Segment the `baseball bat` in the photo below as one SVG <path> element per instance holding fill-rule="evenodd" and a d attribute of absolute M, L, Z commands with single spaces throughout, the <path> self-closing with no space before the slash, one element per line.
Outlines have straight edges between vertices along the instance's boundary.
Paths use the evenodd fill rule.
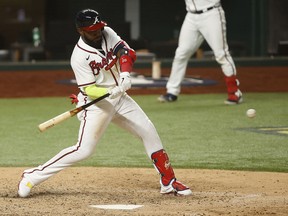
<path fill-rule="evenodd" d="M 69 111 L 67 111 L 49 120 L 38 125 L 39 130 L 42 132 L 60 123 L 69 118 L 74 116 L 81 111 L 90 106 L 93 104 L 94 104 L 109 96 L 110 94 L 108 93 L 100 97 L 95 99 L 88 103 L 84 105 L 73 109 Z"/>

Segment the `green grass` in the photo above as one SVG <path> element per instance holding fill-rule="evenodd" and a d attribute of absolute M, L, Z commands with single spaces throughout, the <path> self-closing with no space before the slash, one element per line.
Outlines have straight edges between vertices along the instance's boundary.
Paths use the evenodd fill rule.
<path fill-rule="evenodd" d="M 157 129 L 174 167 L 183 168 L 195 168 L 218 169 L 288 172 L 288 93 L 246 93 L 245 102 L 238 106 L 228 106 L 223 104 L 226 94 L 181 95 L 177 103 L 161 104 L 156 101 L 157 95 L 139 96 L 133 96 L 153 122 Z M 37 125 L 73 107 L 67 98 L 28 98 L 26 99 L 0 99 L 1 106 L 0 147 L 0 166 L 36 166 L 45 162 L 61 150 L 66 147 L 76 144 L 79 124 L 76 116 L 41 134 L 38 130 Z M 111 124 L 104 136 L 97 146 L 96 151 L 92 157 L 76 165 L 81 166 L 139 167 L 151 167 L 151 163 L 145 152 L 142 143 L 131 135 Z M 269 128 L 286 127 L 283 133 L 268 133 L 260 132 L 259 128 Z M 257 112 L 256 118 L 250 119 L 244 113 L 250 108 L 254 108 Z"/>

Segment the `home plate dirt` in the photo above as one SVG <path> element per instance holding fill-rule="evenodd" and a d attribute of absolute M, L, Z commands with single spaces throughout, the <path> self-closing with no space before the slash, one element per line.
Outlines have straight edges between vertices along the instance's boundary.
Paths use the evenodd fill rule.
<path fill-rule="evenodd" d="M 178 179 L 190 187 L 193 192 L 193 196 L 181 197 L 172 195 L 160 195 L 159 190 L 159 177 L 154 168 L 109 168 L 87 167 L 74 167 L 66 169 L 50 179 L 33 188 L 30 198 L 18 198 L 17 193 L 17 186 L 24 167 L 18 168 L 0 167 L 0 215 L 24 215 L 30 216 L 49 215 L 71 215 L 76 216 L 105 215 L 134 215 L 140 216 L 177 215 L 186 216 L 243 215 L 274 215 L 287 216 L 288 208 L 288 173 L 253 172 L 213 170 L 187 169 L 175 169 L 175 173 Z M 123 208 L 140 206 L 142 207 L 127 210 Z M 104 208 L 95 208 L 90 205 L 100 205 Z"/>

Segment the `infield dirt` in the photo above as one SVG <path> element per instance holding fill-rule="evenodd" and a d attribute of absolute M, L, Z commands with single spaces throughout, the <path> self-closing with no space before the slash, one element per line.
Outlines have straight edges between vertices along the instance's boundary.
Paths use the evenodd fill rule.
<path fill-rule="evenodd" d="M 288 209 L 288 173 L 249 172 L 239 171 L 175 169 L 175 173 L 179 180 L 188 185 L 193 191 L 193 196 L 179 197 L 172 195 L 160 195 L 159 190 L 159 177 L 154 168 L 149 169 L 129 168 L 104 168 L 82 167 L 74 167 L 65 170 L 43 183 L 33 188 L 30 198 L 17 198 L 17 185 L 24 168 L 0 168 L 1 174 L 0 181 L 1 187 L 0 192 L 1 196 L 0 201 L 1 211 L 0 215 L 73 215 L 143 215 L 147 216 L 156 215 L 183 215 L 188 216 L 203 215 L 287 215 Z M 127 204 L 143 205 L 143 207 L 133 210 L 106 210 L 89 207 L 91 205 L 110 205 L 113 204 Z"/>

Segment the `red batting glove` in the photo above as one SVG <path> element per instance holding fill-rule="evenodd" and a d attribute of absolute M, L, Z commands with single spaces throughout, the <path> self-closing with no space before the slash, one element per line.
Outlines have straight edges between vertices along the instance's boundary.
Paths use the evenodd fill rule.
<path fill-rule="evenodd" d="M 75 104 L 73 103 L 77 104 L 79 101 L 76 95 L 75 94 L 71 94 L 69 97 L 71 100 L 71 104 Z"/>

